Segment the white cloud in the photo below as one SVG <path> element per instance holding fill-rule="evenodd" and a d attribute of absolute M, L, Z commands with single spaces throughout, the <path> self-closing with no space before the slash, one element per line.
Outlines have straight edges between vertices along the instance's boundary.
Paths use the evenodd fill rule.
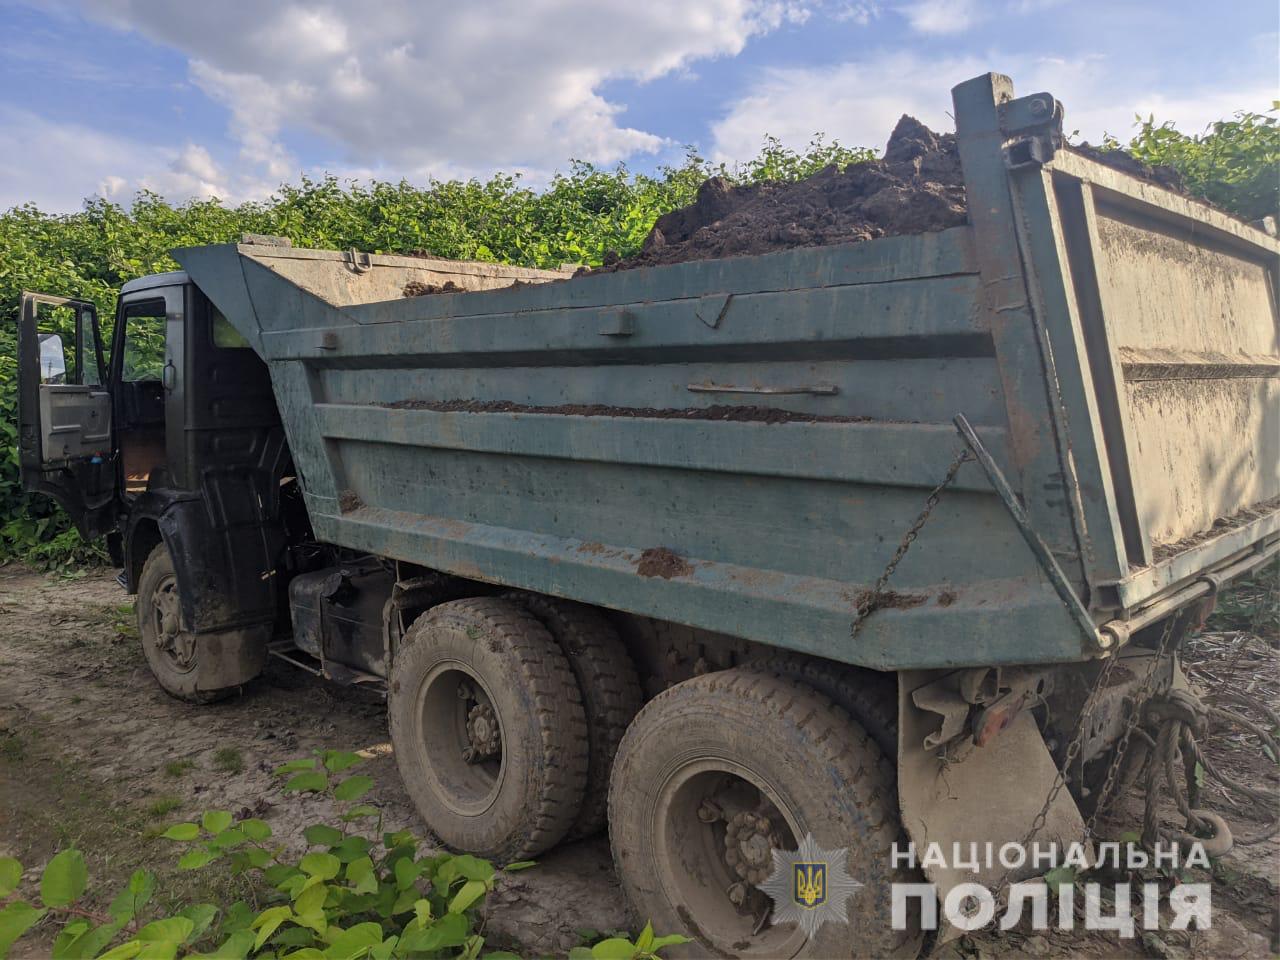
<path fill-rule="evenodd" d="M 335 145 L 334 164 L 344 170 L 388 169 L 414 176 L 488 172 L 494 169 L 550 169 L 571 156 L 606 164 L 667 146 L 662 136 L 626 125 L 622 108 L 600 94 L 604 83 L 621 78 L 643 82 L 684 70 L 696 60 L 738 54 L 753 36 L 806 21 L 810 0 L 651 0 L 645 3 L 610 4 L 591 0 L 495 0 L 481 4 L 384 0 L 376 4 L 263 2 L 259 0 L 223 0 L 215 4 L 175 4 L 162 0 L 86 0 L 88 13 L 119 27 L 136 30 L 189 56 L 191 81 L 230 111 L 229 131 L 240 149 L 240 167 L 263 184 L 296 177 L 300 164 L 286 146 L 291 132 L 310 134 Z"/>
<path fill-rule="evenodd" d="M 912 28 L 922 33 L 939 34 L 958 33 L 968 28 L 979 16 L 974 0 L 917 0 L 901 6 L 900 11 L 907 19 Z"/>
<path fill-rule="evenodd" d="M 937 130 L 952 130 L 950 87 L 994 68 L 1013 77 L 1019 95 L 1048 90 L 1065 104 L 1065 131 L 1079 130 L 1081 138 L 1099 142 L 1104 132 L 1126 139 L 1133 132 L 1134 115 L 1154 113 L 1158 121 L 1173 120 L 1181 131 L 1193 133 L 1239 109 L 1267 110 L 1274 95 L 1262 86 L 1223 84 L 1180 96 L 1161 91 L 1168 86 L 1128 74 L 1121 79 L 1112 64 L 1101 56 L 1085 56 L 1070 60 L 1059 58 L 993 55 L 987 57 L 963 56 L 940 60 L 906 52 L 881 52 L 857 61 L 816 68 L 766 69 L 742 97 L 732 102 L 712 128 L 711 157 L 728 163 L 755 155 L 766 132 L 794 148 L 802 148 L 814 133 L 822 132 L 848 146 L 866 146 L 882 149 L 898 117 L 907 112 Z"/>

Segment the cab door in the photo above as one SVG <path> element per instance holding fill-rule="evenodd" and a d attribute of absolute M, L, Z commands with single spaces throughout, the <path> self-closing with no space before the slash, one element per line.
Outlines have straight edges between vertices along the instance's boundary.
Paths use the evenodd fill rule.
<path fill-rule="evenodd" d="M 65 508 L 86 538 L 100 536 L 113 528 L 118 500 L 112 432 L 111 395 L 105 383 L 105 364 L 96 307 L 87 301 L 27 292 L 22 293 L 18 337 L 19 389 L 18 393 L 19 461 L 23 489 L 51 496 Z"/>

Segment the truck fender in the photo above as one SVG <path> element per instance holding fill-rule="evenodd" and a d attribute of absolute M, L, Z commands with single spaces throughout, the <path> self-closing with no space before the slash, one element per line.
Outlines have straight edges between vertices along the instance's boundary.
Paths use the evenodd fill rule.
<path fill-rule="evenodd" d="M 1060 790 L 1047 810 L 1044 824 L 1027 844 L 1025 865 L 1007 870 L 998 856 L 1004 844 L 1018 845 L 1028 833 L 1055 782 L 1058 770 L 1030 711 L 1019 712 L 983 746 L 977 746 L 967 730 L 956 730 L 955 708 L 963 708 L 962 724 L 972 703 L 963 693 L 965 681 L 978 671 L 954 670 L 914 670 L 899 672 L 898 706 L 899 710 L 898 787 L 901 818 L 914 849 L 914 858 L 943 901 L 950 890 L 963 883 L 980 883 L 996 894 L 1005 881 L 1015 882 L 1045 873 L 1046 866 L 1034 864 L 1033 851 L 1055 845 L 1060 864 L 1072 844 L 1085 841 L 1084 819 L 1068 790 Z M 962 931 L 948 923 L 939 910 L 939 943 L 960 935 Z M 954 697 L 945 696 L 948 680 L 954 681 Z M 1090 862 L 1093 851 L 1085 847 Z"/>
<path fill-rule="evenodd" d="M 217 528 L 201 496 L 160 490 L 142 493 L 132 505 L 124 537 L 126 588 L 135 594 L 143 564 L 154 547 L 162 541 L 169 550 L 177 577 L 183 627 L 199 634 L 219 633 L 233 629 L 267 626 L 268 636 L 277 612 L 275 553 L 271 548 L 278 534 L 261 524 Z"/>

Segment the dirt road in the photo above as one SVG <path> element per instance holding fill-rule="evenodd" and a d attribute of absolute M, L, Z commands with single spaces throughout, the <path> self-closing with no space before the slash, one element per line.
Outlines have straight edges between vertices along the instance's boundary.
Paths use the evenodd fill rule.
<path fill-rule="evenodd" d="M 371 757 L 365 768 L 379 784 L 370 799 L 383 809 L 388 829 L 408 828 L 429 837 L 399 784 L 388 740 L 382 700 L 367 692 L 332 686 L 277 662 L 238 699 L 201 709 L 169 699 L 152 681 L 136 638 L 131 605 L 109 572 L 99 571 L 69 582 L 14 567 L 0 567 L 0 855 L 17 855 L 35 874 L 55 849 L 73 842 L 89 856 L 93 876 L 119 882 L 137 865 L 171 863 L 174 851 L 165 841 L 147 839 L 149 828 L 209 809 L 251 810 L 300 849 L 302 827 L 324 815 L 323 800 L 281 793 L 274 766 L 324 748 L 361 750 Z M 1039 955 L 1237 957 L 1270 956 L 1269 937 L 1276 902 L 1277 846 L 1272 843 L 1239 851 L 1221 863 L 1214 891 L 1214 930 L 1197 933 L 1176 932 L 1124 942 L 1109 934 L 1008 932 L 1000 936 L 969 937 L 938 949 L 936 957 Z M 600 838 L 556 849 L 531 870 L 507 878 L 491 899 L 486 931 L 491 946 L 508 945 L 526 955 L 564 953 L 591 932 L 622 929 L 631 925 L 612 870 L 606 839 Z"/>

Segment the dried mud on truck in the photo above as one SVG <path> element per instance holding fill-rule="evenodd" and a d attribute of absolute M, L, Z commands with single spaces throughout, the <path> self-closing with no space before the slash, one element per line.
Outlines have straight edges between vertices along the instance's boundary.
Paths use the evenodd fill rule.
<path fill-rule="evenodd" d="M 939 135 L 904 117 L 881 161 L 825 171 L 802 183 L 737 187 L 711 179 L 691 206 L 660 217 L 639 255 L 581 275 L 437 259 L 301 250 L 270 238 L 174 251 L 183 270 L 126 284 L 107 368 L 90 303 L 32 295 L 24 302 L 20 340 L 20 451 L 25 484 L 60 499 L 88 535 L 105 535 L 137 604 L 143 648 L 158 682 L 174 696 L 200 703 L 232 695 L 275 655 L 324 677 L 385 690 L 396 765 L 423 819 L 446 845 L 507 863 L 608 828 L 617 874 L 637 917 L 691 938 L 687 952 L 723 956 L 916 956 L 929 936 L 954 937 L 968 918 L 955 895 L 979 885 L 1002 903 L 1012 883 L 1045 873 L 1044 861 L 895 855 L 898 850 L 1080 849 L 1093 857 L 1097 814 L 1147 771 L 1190 756 L 1205 709 L 1182 676 L 1178 650 L 1224 586 L 1280 551 L 1280 375 L 1275 238 L 1182 195 L 1166 174 L 1063 145 L 1061 105 L 1049 94 L 1015 97 L 1009 79 L 991 73 L 954 88 L 957 133 Z M 78 309 L 80 361 L 66 383 L 40 383 L 40 307 L 51 302 Z M 1177 819 L 1147 818 L 1142 842 L 1231 846 L 1230 825 L 1182 801 Z M 140 330 L 163 331 L 166 359 L 156 380 L 123 377 L 121 359 Z M 802 911 L 829 901 L 818 863 L 841 897 L 838 922 L 816 924 Z M 778 863 L 810 870 L 781 891 Z M 893 909 L 908 884 L 911 909 Z"/>

